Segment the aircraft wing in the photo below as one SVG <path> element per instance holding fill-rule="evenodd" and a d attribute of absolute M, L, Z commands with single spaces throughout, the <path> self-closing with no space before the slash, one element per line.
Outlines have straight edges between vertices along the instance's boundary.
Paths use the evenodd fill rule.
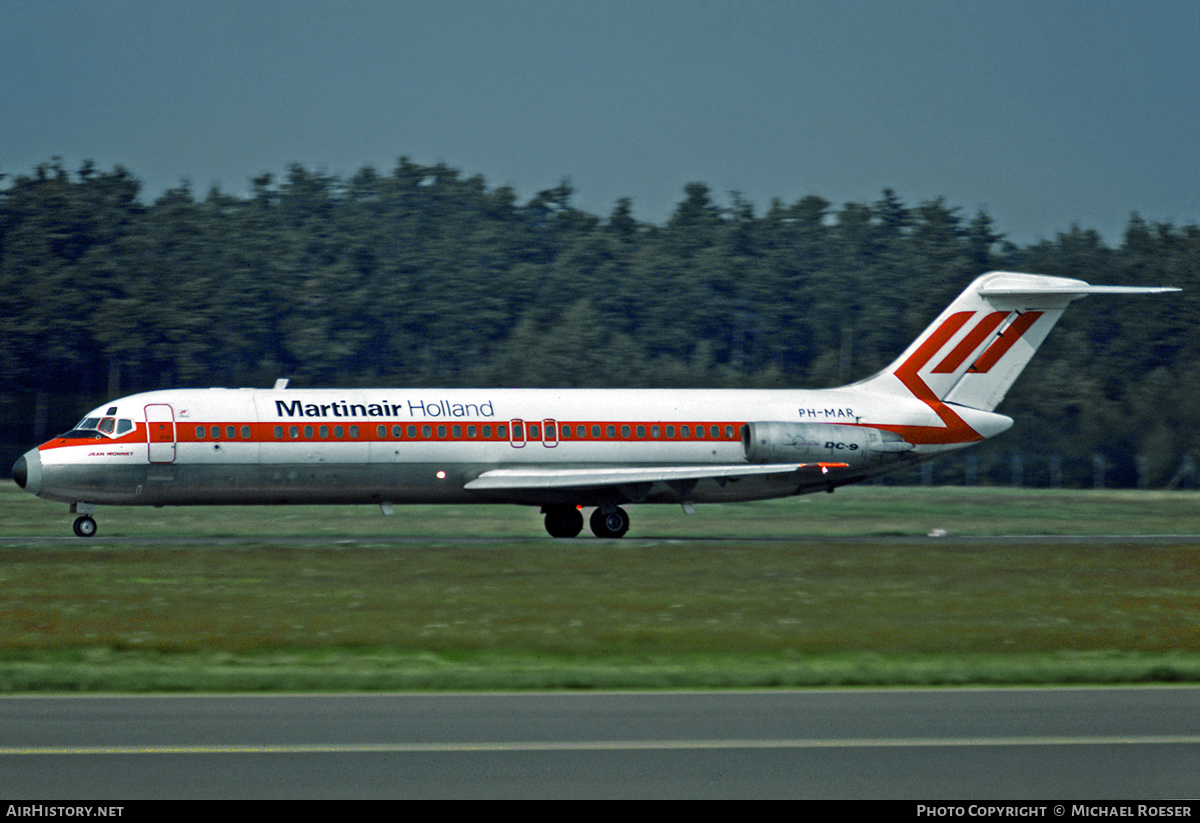
<path fill-rule="evenodd" d="M 632 483 L 665 482 L 707 479 L 732 479 L 754 475 L 779 474 L 809 470 L 826 474 L 829 469 L 847 467 L 847 463 L 786 463 L 782 464 L 751 464 L 676 466 L 591 467 L 560 467 L 538 466 L 502 468 L 486 471 L 463 487 L 472 490 L 553 489 L 591 487 Z"/>

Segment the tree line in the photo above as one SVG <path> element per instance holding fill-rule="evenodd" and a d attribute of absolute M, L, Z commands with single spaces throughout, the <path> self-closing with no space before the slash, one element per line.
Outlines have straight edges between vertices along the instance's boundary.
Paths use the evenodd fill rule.
<path fill-rule="evenodd" d="M 1180 286 L 1185 294 L 1137 300 L 1090 298 L 1074 305 L 1001 407 L 1018 425 L 976 459 L 982 479 L 1006 475 L 1012 451 L 1023 454 L 1023 475 L 1040 483 L 1043 450 L 1053 444 L 1057 476 L 1068 484 L 1087 484 L 1100 454 L 1111 468 L 1111 485 L 1180 483 L 1180 468 L 1197 450 L 1200 329 L 1195 289 L 1200 273 L 1200 227 L 1129 219 L 1120 247 L 1108 247 L 1097 232 L 1079 227 L 1024 247 L 1008 242 L 983 210 L 969 216 L 940 199 L 910 205 L 889 189 L 874 202 L 836 205 L 816 195 L 759 209 L 734 192 L 724 203 L 703 183 L 688 183 L 674 212 L 662 225 L 637 220 L 630 199 L 620 199 L 607 216 L 576 209 L 567 180 L 521 203 L 513 190 L 443 165 L 422 165 L 402 157 L 387 174 L 366 166 L 348 179 L 292 165 L 284 176 L 258 175 L 246 197 L 211 189 L 199 197 L 186 182 L 145 205 L 137 177 L 121 166 L 105 172 L 88 163 L 71 173 L 57 159 L 0 182 L 0 386 L 0 441 L 16 454 L 110 396 L 169 386 L 267 386 L 284 376 L 294 385 L 824 387 L 860 379 L 887 365 L 975 275 L 996 268 L 1075 277 L 1095 283 Z"/>

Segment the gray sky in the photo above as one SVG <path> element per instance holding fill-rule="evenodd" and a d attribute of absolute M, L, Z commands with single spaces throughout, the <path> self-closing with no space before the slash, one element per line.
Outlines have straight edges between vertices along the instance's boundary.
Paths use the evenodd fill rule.
<path fill-rule="evenodd" d="M 1199 0 L 789 0 L 420 0 L 104 0 L 0 0 L 0 173 L 25 174 L 57 154 L 72 171 L 90 157 L 104 170 L 123 164 L 144 184 L 147 200 L 187 178 L 200 197 L 213 185 L 240 194 L 259 173 L 285 174 L 290 162 L 348 178 L 366 164 L 386 174 L 401 155 L 482 175 L 490 187 L 512 186 L 522 201 L 566 178 L 573 182 L 576 206 L 605 217 L 619 197 L 632 197 L 638 219 L 665 221 L 691 181 L 707 183 L 721 204 L 736 190 L 762 214 L 774 197 L 788 203 L 814 193 L 835 203 L 874 201 L 890 187 L 910 206 L 941 195 L 967 218 L 983 207 L 1012 240 L 1025 244 L 1080 224 L 1118 245 L 1131 211 L 1155 222 L 1200 223 L 1200 8 Z"/>

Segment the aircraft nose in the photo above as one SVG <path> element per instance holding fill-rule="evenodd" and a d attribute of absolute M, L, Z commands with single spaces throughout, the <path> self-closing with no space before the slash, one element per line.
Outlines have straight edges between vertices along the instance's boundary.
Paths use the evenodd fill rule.
<path fill-rule="evenodd" d="M 19 487 L 37 496 L 41 489 L 41 459 L 35 448 L 19 458 L 13 466 L 13 479 Z"/>

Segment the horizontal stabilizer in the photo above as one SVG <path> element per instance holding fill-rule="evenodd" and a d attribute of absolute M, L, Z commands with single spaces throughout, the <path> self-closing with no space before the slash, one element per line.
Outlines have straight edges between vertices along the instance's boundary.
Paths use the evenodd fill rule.
<path fill-rule="evenodd" d="M 846 463 L 790 463 L 786 464 L 748 464 L 689 466 L 586 467 L 562 468 L 544 466 L 516 467 L 490 470 L 464 485 L 465 489 L 473 490 L 550 489 L 585 488 L 631 483 L 665 482 L 706 479 L 729 479 L 754 475 L 779 474 L 803 471 L 826 472 L 831 468 L 844 468 Z"/>
<path fill-rule="evenodd" d="M 1009 283 L 1002 280 L 985 285 L 977 292 L 985 298 L 1045 295 L 1059 295 L 1081 297 L 1093 294 L 1149 294 L 1179 292 L 1180 288 L 1170 287 L 1109 286 L 1099 285 L 1091 285 L 1081 281 L 1072 281 L 1080 285 L 1040 285 L 1032 288 L 1027 284 Z"/>

